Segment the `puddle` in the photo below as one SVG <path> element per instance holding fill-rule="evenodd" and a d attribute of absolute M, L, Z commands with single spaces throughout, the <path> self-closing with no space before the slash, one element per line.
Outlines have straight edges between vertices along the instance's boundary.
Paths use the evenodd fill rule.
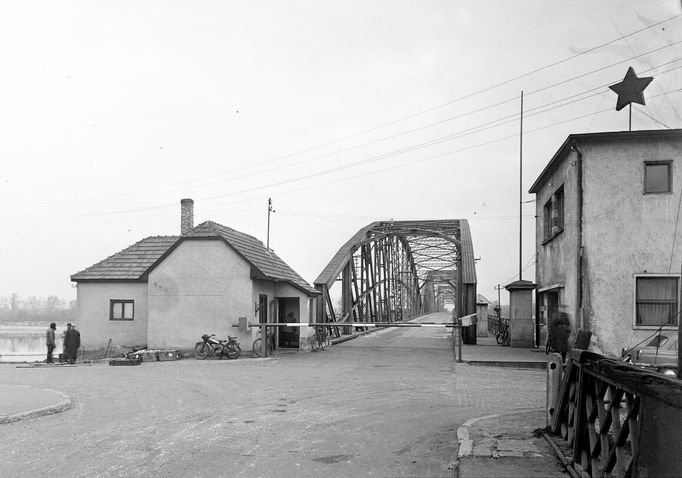
<path fill-rule="evenodd" d="M 349 459 L 353 457 L 353 455 L 343 454 L 339 454 L 341 455 L 335 455 L 323 457 L 314 458 L 313 461 L 315 461 L 325 463 L 336 463 L 342 461 L 348 461 Z"/>

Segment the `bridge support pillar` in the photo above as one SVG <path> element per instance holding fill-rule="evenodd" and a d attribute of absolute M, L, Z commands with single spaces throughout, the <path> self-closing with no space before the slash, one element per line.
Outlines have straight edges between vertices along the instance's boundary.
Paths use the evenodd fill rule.
<path fill-rule="evenodd" d="M 511 347 L 524 348 L 530 348 L 535 346 L 534 335 L 534 329 L 532 317 L 532 292 L 537 285 L 529 281 L 519 280 L 505 286 L 510 294 L 509 344 Z"/>

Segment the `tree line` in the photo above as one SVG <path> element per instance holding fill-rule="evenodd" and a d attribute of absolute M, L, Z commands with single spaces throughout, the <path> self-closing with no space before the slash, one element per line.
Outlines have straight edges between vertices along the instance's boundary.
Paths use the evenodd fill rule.
<path fill-rule="evenodd" d="M 14 293 L 8 296 L 0 296 L 0 321 L 30 321 L 53 322 L 75 321 L 76 317 L 76 300 L 67 301 L 54 295 L 45 297 L 31 296 L 23 298 L 18 294 Z"/>

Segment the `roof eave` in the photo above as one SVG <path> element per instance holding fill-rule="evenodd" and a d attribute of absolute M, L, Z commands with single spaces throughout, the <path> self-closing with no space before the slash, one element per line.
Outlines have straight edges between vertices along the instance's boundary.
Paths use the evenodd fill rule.
<path fill-rule="evenodd" d="M 581 142 L 586 142 L 605 141 L 617 139 L 635 139 L 643 137 L 668 137 L 682 136 L 682 129 L 658 129 L 656 130 L 620 131 L 589 133 L 570 134 L 556 152 L 530 188 L 528 192 L 531 194 L 536 194 L 547 179 L 561 162 L 571 147 Z"/>

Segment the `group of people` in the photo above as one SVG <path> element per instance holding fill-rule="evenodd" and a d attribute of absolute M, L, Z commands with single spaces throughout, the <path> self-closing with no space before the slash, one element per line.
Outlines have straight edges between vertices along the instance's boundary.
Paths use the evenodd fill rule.
<path fill-rule="evenodd" d="M 63 352 L 68 363 L 73 364 L 75 363 L 78 349 L 80 346 L 80 334 L 72 324 L 68 322 L 66 333 L 65 331 L 63 342 Z M 46 363 L 54 363 L 53 354 L 56 344 L 55 331 L 56 333 L 56 325 L 53 321 L 50 325 L 46 333 L 47 357 Z"/>

